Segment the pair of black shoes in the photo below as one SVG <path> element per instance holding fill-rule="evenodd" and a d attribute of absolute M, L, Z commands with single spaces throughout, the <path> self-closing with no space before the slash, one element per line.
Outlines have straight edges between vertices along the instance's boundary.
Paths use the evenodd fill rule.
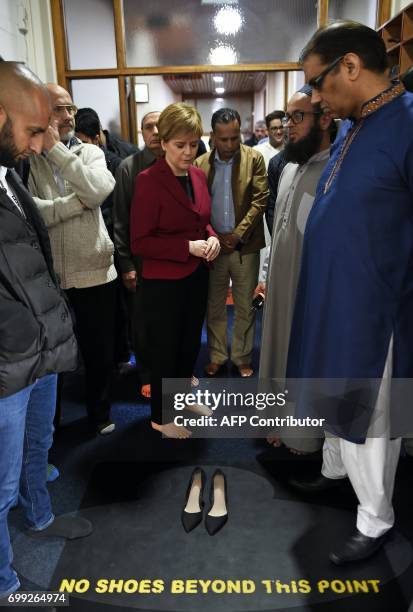
<path fill-rule="evenodd" d="M 204 505 L 205 505 L 203 497 L 206 481 L 206 474 L 202 468 L 198 467 L 193 470 L 189 483 L 186 495 L 186 502 L 181 515 L 182 524 L 187 533 L 196 528 L 202 521 Z M 205 523 L 206 529 L 210 536 L 215 535 L 224 526 L 228 519 L 227 500 L 227 487 L 226 478 L 222 471 L 218 469 L 213 473 L 210 494 L 210 507 L 206 516 Z"/>

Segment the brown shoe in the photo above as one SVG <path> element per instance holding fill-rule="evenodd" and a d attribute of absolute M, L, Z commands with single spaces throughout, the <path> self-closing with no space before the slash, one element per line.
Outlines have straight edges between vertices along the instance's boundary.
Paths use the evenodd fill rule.
<path fill-rule="evenodd" d="M 238 366 L 238 370 L 241 377 L 245 378 L 247 377 L 251 377 L 254 373 L 253 369 L 252 369 L 251 365 L 247 364 L 242 364 Z"/>
<path fill-rule="evenodd" d="M 207 376 L 212 377 L 216 375 L 219 371 L 222 366 L 222 364 L 219 364 L 212 362 L 205 367 L 205 374 L 206 372 Z"/>

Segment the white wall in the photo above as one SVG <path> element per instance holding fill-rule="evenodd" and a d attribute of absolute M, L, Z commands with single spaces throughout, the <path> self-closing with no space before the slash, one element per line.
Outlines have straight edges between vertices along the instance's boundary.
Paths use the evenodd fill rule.
<path fill-rule="evenodd" d="M 266 97 L 266 114 L 275 110 L 280 110 L 284 109 L 284 72 L 272 72 L 267 74 Z"/>
<path fill-rule="evenodd" d="M 411 3 L 411 0 L 392 0 L 391 11 L 391 16 L 395 15 Z"/>
<path fill-rule="evenodd" d="M 303 71 L 292 71 L 288 73 L 288 85 L 287 100 L 304 85 L 305 81 L 305 76 Z"/>
<path fill-rule="evenodd" d="M 44 82 L 56 82 L 56 69 L 49 1 L 45 0 L 0 0 L 0 53 L 5 59 L 25 62 Z"/>
<path fill-rule="evenodd" d="M 137 112 L 138 138 L 139 146 L 143 146 L 143 141 L 141 134 L 140 126 L 142 117 L 149 112 L 154 111 L 161 111 L 167 106 L 172 103 L 181 101 L 182 99 L 180 94 L 175 94 L 164 80 L 162 76 L 156 75 L 151 76 L 143 76 L 135 77 L 135 83 L 145 83 L 148 85 L 149 101 L 148 103 L 136 103 Z"/>
<path fill-rule="evenodd" d="M 53 32 L 49 0 L 26 0 L 29 23 L 29 27 L 27 35 L 28 49 L 28 64 L 33 71 L 45 82 L 57 82 L 55 54 L 54 47 Z"/>
<path fill-rule="evenodd" d="M 13 0 L 1 0 L 0 5 L 0 53 L 5 60 L 13 61 L 23 61 L 27 62 L 27 52 L 24 35 L 19 32 L 19 18 L 24 10 L 24 2 Z"/>
<path fill-rule="evenodd" d="M 329 0 L 329 18 L 331 22 L 338 19 L 351 19 L 359 22 L 372 28 L 375 28 L 376 22 L 377 0 Z"/>
<path fill-rule="evenodd" d="M 411 3 L 411 0 L 392 0 L 391 12 L 391 16 L 393 16 L 399 12 Z"/>
<path fill-rule="evenodd" d="M 254 118 L 254 122 L 265 119 L 266 112 L 265 111 L 265 85 L 262 90 L 254 93 L 253 112 Z"/>

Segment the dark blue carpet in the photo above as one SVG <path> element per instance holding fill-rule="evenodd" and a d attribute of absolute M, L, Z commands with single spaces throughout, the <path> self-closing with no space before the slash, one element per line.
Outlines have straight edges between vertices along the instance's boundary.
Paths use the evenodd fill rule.
<path fill-rule="evenodd" d="M 350 486 L 322 496 L 315 500 L 302 500 L 285 485 L 291 475 L 309 477 L 318 473 L 321 460 L 320 454 L 309 457 L 295 457 L 285 449 L 271 449 L 264 440 L 242 439 L 202 439 L 182 441 L 164 440 L 149 427 L 149 405 L 139 397 L 139 381 L 134 374 L 119 378 L 115 386 L 112 417 L 118 427 L 109 437 L 92 437 L 87 427 L 82 388 L 82 373 L 66 375 L 63 396 L 62 419 L 50 457 L 61 473 L 60 479 L 49 485 L 56 514 L 81 510 L 92 513 L 98 526 L 98 539 L 103 555 L 116 545 L 116 504 L 120 504 L 119 516 L 132 525 L 130 514 L 123 514 L 126 504 L 135 504 L 141 495 L 146 504 L 151 500 L 144 496 L 148 480 L 169 471 L 174 474 L 193 465 L 216 466 L 252 475 L 240 480 L 247 485 L 251 481 L 251 487 L 231 495 L 239 522 L 229 523 L 224 540 L 206 540 L 210 557 L 215 549 L 210 543 L 216 542 L 216 557 L 209 560 L 220 576 L 219 559 L 227 559 L 232 543 L 242 550 L 244 541 L 252 561 L 246 559 L 242 568 L 234 561 L 234 571 L 248 578 L 250 571 L 262 578 L 275 579 L 284 572 L 293 557 L 300 572 L 290 579 L 303 578 L 309 575 L 321 578 L 334 575 L 325 555 L 331 544 L 343 538 L 340 527 L 351 526 L 357 503 Z M 366 594 L 329 601 L 311 597 L 305 602 L 292 598 L 290 604 L 284 599 L 267 600 L 265 607 L 240 606 L 239 610 L 287 610 L 323 612 L 406 612 L 413 595 L 413 575 L 407 542 L 413 541 L 413 461 L 405 457 L 400 463 L 395 491 L 395 504 L 398 534 L 395 543 L 405 542 L 389 549 L 389 556 L 380 556 L 378 565 L 365 565 L 365 577 L 387 576 L 379 594 Z M 23 588 L 28 590 L 41 586 L 73 564 L 73 572 L 87 563 L 88 544 L 71 558 L 60 542 L 34 548 L 21 536 L 22 520 L 20 511 L 11 513 L 10 523 L 15 542 L 15 564 L 22 577 Z M 178 544 L 182 537 L 179 512 L 185 487 L 181 482 L 182 491 L 161 495 L 161 504 L 171 504 L 171 513 L 148 506 L 149 520 L 153 520 L 153 529 L 164 526 L 157 521 L 172 517 L 168 529 L 179 529 L 178 536 L 165 539 L 164 547 L 172 547 L 175 556 L 180 554 Z M 231 610 L 239 612 L 234 602 L 216 598 L 208 605 L 184 602 L 175 610 Z M 118 602 L 110 607 L 101 602 L 73 600 L 71 610 L 93 611 L 138 609 Z M 266 532 L 266 546 L 272 543 L 261 556 L 258 537 L 256 550 L 247 548 L 255 518 L 257 523 L 257 535 L 261 524 L 273 525 Z M 272 495 L 264 503 L 254 491 L 256 477 L 268 482 Z M 201 377 L 208 359 L 205 332 L 195 374 Z M 258 317 L 253 366 L 257 369 L 261 330 L 261 312 Z M 203 578 L 194 574 L 202 569 L 198 557 L 189 559 L 188 577 Z M 148 566 L 167 573 L 162 561 L 157 565 L 145 541 Z M 123 573 L 128 567 L 130 577 L 144 577 L 144 569 L 129 564 L 126 558 Z M 360 578 L 364 572 L 349 570 L 336 572 L 336 577 Z M 197 555 L 201 554 L 205 535 L 197 534 Z M 90 540 L 90 558 L 96 558 L 96 545 Z M 281 523 L 286 525 L 285 531 L 277 532 L 277 512 Z M 398 549 L 404 551 L 403 564 L 396 559 Z M 288 518 L 288 504 L 293 502 L 296 508 Z M 106 567 L 108 575 L 114 570 L 108 557 Z M 274 524 L 267 521 L 270 512 L 275 512 Z M 257 560 L 267 559 L 268 567 L 261 567 Z M 312 520 L 305 529 L 303 515 Z M 169 573 L 174 555 L 167 557 Z M 105 506 L 108 512 L 107 529 L 105 534 Z M 223 375 L 237 375 L 230 367 Z M 230 534 L 236 541 L 227 540 Z M 232 307 L 228 315 L 232 319 Z"/>

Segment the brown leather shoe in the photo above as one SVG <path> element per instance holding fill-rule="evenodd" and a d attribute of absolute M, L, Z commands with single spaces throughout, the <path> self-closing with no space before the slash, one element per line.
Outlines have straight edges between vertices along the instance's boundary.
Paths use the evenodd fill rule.
<path fill-rule="evenodd" d="M 252 376 L 254 372 L 250 364 L 241 364 L 238 366 L 238 370 L 241 377 L 250 377 Z"/>
<path fill-rule="evenodd" d="M 219 371 L 223 364 L 219 364 L 212 362 L 206 366 L 204 371 L 208 375 L 206 376 L 212 377 L 216 375 Z"/>

